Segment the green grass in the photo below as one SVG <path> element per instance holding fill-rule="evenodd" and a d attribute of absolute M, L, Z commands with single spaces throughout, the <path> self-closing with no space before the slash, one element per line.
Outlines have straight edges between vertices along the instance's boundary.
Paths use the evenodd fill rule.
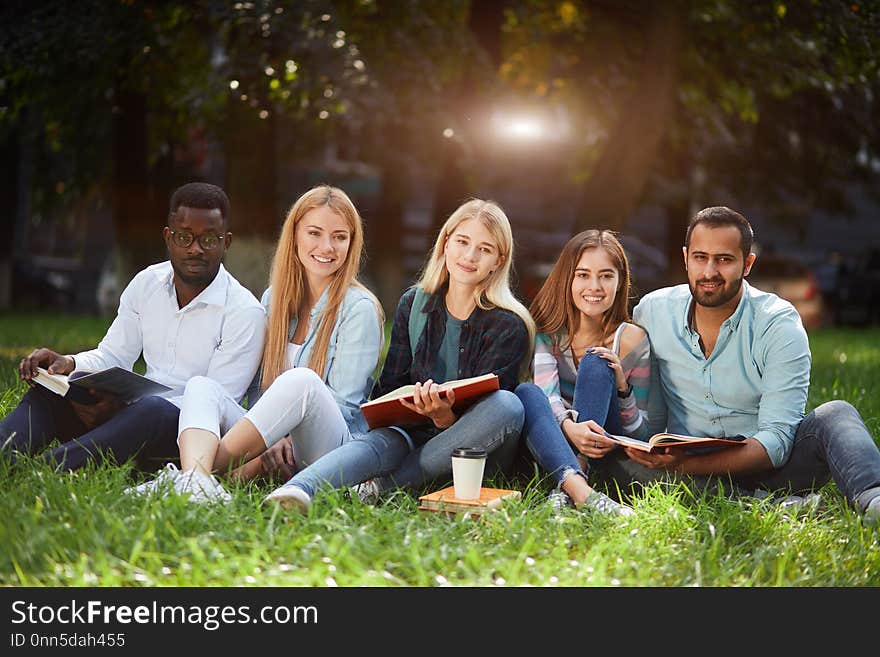
<path fill-rule="evenodd" d="M 638 515 L 621 521 L 572 512 L 555 518 L 544 505 L 548 484 L 536 477 L 492 481 L 499 486 L 515 486 L 524 491 L 523 499 L 481 520 L 420 514 L 413 496 L 398 491 L 376 506 L 365 505 L 337 490 L 319 494 L 308 516 L 290 516 L 258 505 L 271 486 L 261 482 L 229 487 L 234 496 L 230 505 L 211 507 L 191 505 L 181 498 L 131 499 L 121 493 L 136 477 L 129 466 L 97 466 L 75 474 L 59 474 L 35 463 L 12 471 L 1 465 L 0 586 L 461 586 L 790 586 L 855 587 L 880 585 L 880 530 L 865 528 L 832 484 L 822 490 L 824 505 L 817 513 L 786 513 L 764 501 L 747 502 L 694 494 L 683 485 L 655 486 L 633 502 Z M 880 401 L 877 394 L 880 363 L 880 330 L 824 330 L 810 334 L 815 364 L 808 408 L 835 397 L 855 403 L 875 437 L 880 433 Z M 96 344 L 106 327 L 106 319 L 7 316 L 0 320 L 0 416 L 8 412 L 25 391 L 14 375 L 18 359 L 41 342 L 69 352 Z"/>

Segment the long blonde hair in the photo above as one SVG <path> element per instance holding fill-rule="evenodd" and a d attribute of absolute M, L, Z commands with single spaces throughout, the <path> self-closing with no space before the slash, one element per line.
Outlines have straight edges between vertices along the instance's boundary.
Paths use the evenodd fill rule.
<path fill-rule="evenodd" d="M 534 321 L 525 306 L 517 300 L 510 288 L 510 275 L 513 258 L 513 239 L 511 227 L 507 216 L 498 204 L 490 200 L 471 199 L 454 211 L 440 230 L 431 253 L 417 285 L 427 293 L 434 294 L 450 279 L 445 260 L 445 248 L 449 238 L 460 224 L 469 219 L 477 219 L 487 228 L 496 244 L 501 260 L 500 266 L 478 285 L 473 293 L 476 306 L 486 311 L 497 307 L 515 313 L 524 322 L 529 334 L 529 344 L 533 345 L 536 331 Z M 523 355 L 526 370 L 531 359 L 531 352 Z"/>
<path fill-rule="evenodd" d="M 380 304 L 373 294 L 356 279 L 362 262 L 364 237 L 361 217 L 347 194 L 340 189 L 326 185 L 319 185 L 304 193 L 291 207 L 284 222 L 272 262 L 270 274 L 271 297 L 261 371 L 261 389 L 265 390 L 284 370 L 286 365 L 290 320 L 298 314 L 307 297 L 306 290 L 307 283 L 303 266 L 296 252 L 296 229 L 299 222 L 310 210 L 325 206 L 330 208 L 345 220 L 350 232 L 350 242 L 345 262 L 334 275 L 329 287 L 327 303 L 320 317 L 315 344 L 307 365 L 323 379 L 325 375 L 326 358 L 330 339 L 340 307 L 350 286 L 361 288 L 373 299 L 382 325 L 384 317 Z"/>
<path fill-rule="evenodd" d="M 628 307 L 630 292 L 630 270 L 626 254 L 615 234 L 608 230 L 590 229 L 574 235 L 566 244 L 548 276 L 530 306 L 530 310 L 540 332 L 550 335 L 555 341 L 560 333 L 566 333 L 564 343 L 556 346 L 563 350 L 568 348 L 580 324 L 580 312 L 575 305 L 572 296 L 572 284 L 577 266 L 584 252 L 589 249 L 602 249 L 608 254 L 618 274 L 618 285 L 614 303 L 604 314 L 602 320 L 603 339 L 607 339 L 622 322 L 629 321 Z"/>

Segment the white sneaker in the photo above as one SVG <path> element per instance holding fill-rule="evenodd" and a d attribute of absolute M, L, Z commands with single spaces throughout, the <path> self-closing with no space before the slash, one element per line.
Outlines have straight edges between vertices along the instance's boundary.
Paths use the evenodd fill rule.
<path fill-rule="evenodd" d="M 175 489 L 175 485 L 177 478 L 182 474 L 175 464 L 169 462 L 158 474 L 155 478 L 124 490 L 124 494 L 142 495 L 142 496 L 169 492 Z"/>
<path fill-rule="evenodd" d="M 307 513 L 311 503 L 311 497 L 301 488 L 292 484 L 287 484 L 278 488 L 268 495 L 262 502 L 262 506 L 267 506 L 271 504 L 276 503 L 285 510 L 303 514 Z"/>
<path fill-rule="evenodd" d="M 353 487 L 353 490 L 363 504 L 371 504 L 377 501 L 380 496 L 380 491 L 379 486 L 375 479 L 370 479 Z"/>
<path fill-rule="evenodd" d="M 196 468 L 179 473 L 174 483 L 174 490 L 179 494 L 188 494 L 191 502 L 199 503 L 220 502 L 229 502 L 232 497 L 214 476 L 206 473 Z"/>

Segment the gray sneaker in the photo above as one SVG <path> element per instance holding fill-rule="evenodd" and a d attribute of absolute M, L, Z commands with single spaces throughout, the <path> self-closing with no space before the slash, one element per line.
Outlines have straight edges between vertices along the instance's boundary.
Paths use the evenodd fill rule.
<path fill-rule="evenodd" d="M 563 489 L 556 489 L 548 495 L 547 503 L 548 505 L 554 513 L 559 513 L 567 509 L 574 508 L 574 503 L 570 496 Z"/>
<path fill-rule="evenodd" d="M 821 504 L 821 496 L 817 493 L 812 493 L 805 496 L 793 495 L 787 496 L 778 502 L 778 506 L 783 509 L 794 511 L 804 510 L 809 513 L 816 511 Z"/>
<path fill-rule="evenodd" d="M 863 523 L 868 526 L 880 526 L 880 496 L 876 496 L 869 504 L 865 511 L 863 518 Z"/>
<path fill-rule="evenodd" d="M 379 500 L 380 494 L 379 484 L 374 479 L 370 479 L 353 487 L 353 491 L 363 504 L 372 504 Z"/>
<path fill-rule="evenodd" d="M 822 501 L 820 493 L 811 493 L 805 496 L 797 495 L 788 495 L 784 497 L 780 497 L 776 496 L 771 492 L 761 489 L 756 489 L 746 496 L 759 500 L 766 500 L 771 504 L 788 511 L 796 511 L 803 509 L 809 512 L 815 512 L 821 505 Z"/>
<path fill-rule="evenodd" d="M 601 492 L 596 491 L 587 497 L 583 505 L 583 509 L 588 509 L 599 513 L 605 515 L 630 516 L 635 514 L 635 510 L 630 507 L 619 503 Z"/>

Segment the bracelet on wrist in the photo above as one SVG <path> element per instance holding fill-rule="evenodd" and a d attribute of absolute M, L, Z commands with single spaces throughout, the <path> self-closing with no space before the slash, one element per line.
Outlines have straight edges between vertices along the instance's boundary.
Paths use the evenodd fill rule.
<path fill-rule="evenodd" d="M 618 389 L 617 392 L 617 396 L 622 399 L 628 397 L 632 394 L 633 390 L 632 384 L 628 384 L 626 389 L 622 391 Z"/>

